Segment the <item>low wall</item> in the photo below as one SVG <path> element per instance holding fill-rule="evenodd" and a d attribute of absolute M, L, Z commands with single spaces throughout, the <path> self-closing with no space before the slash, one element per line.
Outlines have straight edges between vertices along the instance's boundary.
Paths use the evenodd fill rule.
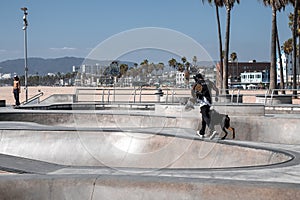
<path fill-rule="evenodd" d="M 165 127 L 172 127 L 187 128 L 198 129 L 199 123 L 199 118 L 191 118 L 188 120 L 182 117 L 177 117 L 170 115 L 157 114 L 151 113 L 145 114 L 131 113 L 131 114 L 125 111 L 123 112 L 112 112 L 108 111 L 104 112 L 95 112 L 95 110 L 82 112 L 70 111 L 63 111 L 65 112 L 57 111 L 32 111 L 28 112 L 27 110 L 22 112 L 1 113 L 0 117 L 0 121 L 9 121 L 32 122 L 45 125 L 50 125 L 66 127 L 70 127 L 79 128 L 83 127 L 94 128 L 102 128 L 107 127 L 114 128 L 125 127 L 130 128 Z"/>
<path fill-rule="evenodd" d="M 218 96 L 218 102 L 225 103 L 243 103 L 243 95 L 232 94 L 224 95 L 222 95 L 222 94 Z"/>
<path fill-rule="evenodd" d="M 77 95 L 71 94 L 54 94 L 52 95 L 40 102 L 40 104 L 44 104 L 61 103 L 74 103 L 75 101 L 75 96 Z"/>
<path fill-rule="evenodd" d="M 300 195 L 299 184 L 263 182 L 248 182 L 240 180 L 226 180 L 204 179 L 168 177 L 166 178 L 159 176 L 154 177 L 144 176 L 124 176 L 91 174 L 92 175 L 47 175 L 49 176 L 37 175 L 3 176 L 0 180 L 0 193 L 2 199 L 26 200 L 27 199 L 48 199 L 63 200 L 67 199 L 78 200 L 87 199 L 94 200 L 103 199 L 101 200 L 122 199 L 141 199 L 145 200 L 160 199 L 176 199 L 180 200 L 185 199 L 214 200 L 220 199 L 225 200 L 239 199 L 248 200 L 286 200 L 297 199 Z"/>
<path fill-rule="evenodd" d="M 300 137 L 299 133 L 300 127 L 300 118 L 295 118 L 291 117 L 287 119 L 288 118 L 277 116 L 246 116 L 248 117 L 231 116 L 231 124 L 236 130 L 236 139 L 239 140 L 251 141 L 262 142 L 266 142 L 282 144 L 300 144 Z"/>
<path fill-rule="evenodd" d="M 278 104 L 292 104 L 292 95 L 272 95 L 274 96 L 269 95 L 265 96 L 267 95 L 256 95 L 256 103 L 267 104 L 267 105 Z"/>
<path fill-rule="evenodd" d="M 229 104 L 227 105 L 217 104 L 213 104 L 211 108 L 214 109 L 220 113 L 224 114 L 242 116 L 264 116 L 265 114 L 265 110 L 264 105 L 256 104 L 247 104 L 233 105 Z M 194 105 L 193 108 L 187 107 L 183 105 L 178 105 L 160 104 L 156 104 L 155 107 L 155 112 L 156 114 L 173 116 L 194 117 L 200 118 L 199 117 L 200 113 L 200 109 L 199 105 Z"/>

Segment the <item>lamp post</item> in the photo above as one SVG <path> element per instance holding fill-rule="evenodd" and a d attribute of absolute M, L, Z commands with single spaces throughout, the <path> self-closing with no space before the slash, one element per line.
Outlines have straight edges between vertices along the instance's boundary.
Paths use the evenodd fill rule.
<path fill-rule="evenodd" d="M 27 17 L 28 13 L 27 10 L 29 10 L 25 7 L 24 7 L 20 9 L 24 12 L 23 21 L 23 28 L 22 28 L 24 31 L 24 52 L 25 68 L 25 91 L 26 103 L 28 100 L 28 89 L 27 82 L 28 74 L 27 57 L 27 28 L 28 24 Z"/>

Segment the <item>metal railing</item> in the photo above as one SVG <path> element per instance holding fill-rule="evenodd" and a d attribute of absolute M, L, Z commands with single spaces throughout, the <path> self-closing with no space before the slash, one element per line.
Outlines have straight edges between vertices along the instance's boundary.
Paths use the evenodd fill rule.
<path fill-rule="evenodd" d="M 35 95 L 32 97 L 31 97 L 26 101 L 21 102 L 22 105 L 32 104 L 33 103 L 38 103 L 36 104 L 40 103 L 40 97 L 44 95 L 44 93 L 43 92 L 39 92 L 39 93 Z"/>
<path fill-rule="evenodd" d="M 162 88 L 162 89 L 135 87 L 137 88 L 77 88 L 75 94 L 75 102 L 88 102 L 111 103 L 118 103 L 122 102 L 131 103 L 158 103 L 156 102 L 165 103 L 179 103 L 185 98 L 189 98 L 191 95 L 190 89 L 174 88 Z"/>
<path fill-rule="evenodd" d="M 159 88 L 159 89 L 143 87 L 129 88 L 109 88 L 77 88 L 75 95 L 75 102 L 87 102 L 110 103 L 154 103 L 177 104 L 182 104 L 186 102 L 191 96 L 191 92 L 189 88 Z M 269 90 L 243 90 L 234 88 L 236 89 L 229 89 L 221 91 L 218 97 L 220 103 L 231 104 L 250 103 L 255 103 L 267 105 L 272 105 L 276 97 L 285 95 L 281 94 L 277 95 L 276 93 L 280 93 L 281 89 Z M 294 90 L 292 89 L 286 90 L 286 96 L 294 97 L 292 94 Z M 257 102 L 257 97 L 261 97 L 262 102 Z M 213 92 L 212 96 L 213 98 L 217 95 Z M 298 88 L 297 93 L 300 91 Z"/>

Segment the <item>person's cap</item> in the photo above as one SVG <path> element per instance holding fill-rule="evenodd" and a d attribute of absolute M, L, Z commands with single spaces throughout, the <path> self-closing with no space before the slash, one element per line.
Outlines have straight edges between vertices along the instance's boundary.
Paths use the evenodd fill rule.
<path fill-rule="evenodd" d="M 16 75 L 15 73 L 14 78 L 18 77 L 17 73 Z"/>

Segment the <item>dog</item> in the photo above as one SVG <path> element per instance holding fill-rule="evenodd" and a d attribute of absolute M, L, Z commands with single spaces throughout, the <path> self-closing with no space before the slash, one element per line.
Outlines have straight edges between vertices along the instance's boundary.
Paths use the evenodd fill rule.
<path fill-rule="evenodd" d="M 235 139 L 235 130 L 230 124 L 230 118 L 228 115 L 224 114 L 222 114 L 213 109 L 211 109 L 210 112 L 212 127 L 217 126 L 215 125 L 220 125 L 222 130 L 225 134 L 221 139 L 221 140 L 225 140 L 229 133 L 226 131 L 228 130 L 232 132 L 232 139 Z M 193 110 L 197 100 L 194 98 L 190 98 L 185 105 L 185 111 L 188 111 Z M 212 138 L 215 136 L 211 137 Z"/>
<path fill-rule="evenodd" d="M 233 136 L 232 135 L 232 139 L 235 139 L 235 130 L 230 124 L 230 117 L 228 115 L 219 113 L 216 110 L 212 109 L 210 111 L 211 121 L 212 128 L 213 127 L 216 125 L 220 125 L 222 130 L 225 134 L 221 139 L 222 140 L 226 139 L 226 138 L 228 134 L 227 130 L 231 131 Z"/>

